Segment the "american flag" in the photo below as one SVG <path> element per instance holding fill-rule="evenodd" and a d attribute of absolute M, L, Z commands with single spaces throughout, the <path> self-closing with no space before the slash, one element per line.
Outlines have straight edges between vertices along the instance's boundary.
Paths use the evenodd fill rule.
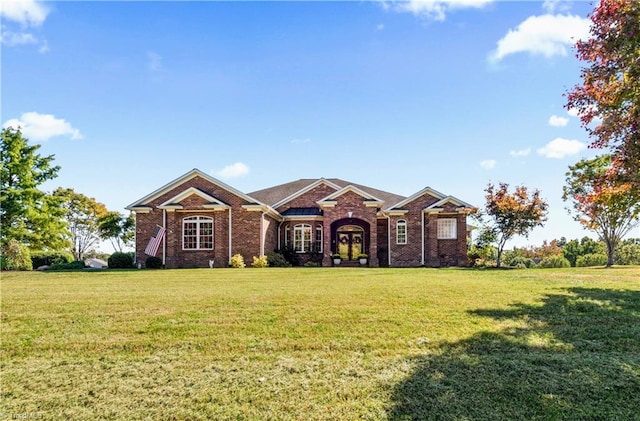
<path fill-rule="evenodd" d="M 151 237 L 151 238 L 145 250 L 145 254 L 151 256 L 155 256 L 157 252 L 166 230 L 162 226 L 157 225 L 155 230 Z"/>

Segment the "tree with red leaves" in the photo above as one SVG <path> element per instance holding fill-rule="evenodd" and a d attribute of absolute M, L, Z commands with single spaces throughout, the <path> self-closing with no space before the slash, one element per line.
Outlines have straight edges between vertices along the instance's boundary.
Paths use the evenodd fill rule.
<path fill-rule="evenodd" d="M 577 58 L 589 64 L 581 70 L 582 84 L 574 86 L 573 90 L 567 93 L 567 101 L 566 108 L 576 110 L 584 127 L 592 139 L 592 148 L 610 148 L 613 160 L 609 172 L 609 177 L 619 178 L 623 183 L 630 182 L 633 189 L 640 189 L 640 0 L 600 0 L 590 17 L 592 22 L 589 39 L 576 42 Z"/>
<path fill-rule="evenodd" d="M 614 264 L 614 251 L 617 244 L 633 227 L 637 225 L 640 214 L 640 195 L 637 189 L 633 189 L 631 183 L 621 183 L 619 179 L 608 177 L 613 164 L 611 155 L 605 155 L 589 160 L 585 159 L 570 167 L 566 175 L 567 185 L 563 187 L 563 199 L 571 201 L 574 213 L 574 218 L 587 228 L 596 232 L 601 240 L 605 242 L 608 256 L 607 268 Z"/>
<path fill-rule="evenodd" d="M 490 229 L 495 235 L 498 251 L 496 266 L 500 268 L 503 249 L 509 239 L 516 235 L 522 235 L 527 236 L 534 227 L 543 225 L 547 215 L 548 203 L 541 198 L 539 190 L 535 190 L 530 197 L 526 186 L 516 186 L 514 193 L 508 193 L 509 185 L 505 183 L 500 183 L 497 189 L 490 183 L 485 190 L 486 194 L 485 214 L 493 220 Z"/>

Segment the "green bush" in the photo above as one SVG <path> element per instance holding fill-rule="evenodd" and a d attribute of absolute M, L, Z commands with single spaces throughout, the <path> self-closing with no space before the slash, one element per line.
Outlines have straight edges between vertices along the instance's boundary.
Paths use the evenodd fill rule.
<path fill-rule="evenodd" d="M 556 255 L 554 256 L 546 257 L 540 262 L 539 267 L 542 268 L 566 268 L 571 267 L 570 261 L 562 255 Z"/>
<path fill-rule="evenodd" d="M 290 267 L 291 265 L 285 258 L 283 254 L 277 252 L 267 253 L 267 258 L 268 266 L 271 267 Z"/>
<path fill-rule="evenodd" d="M 578 256 L 576 260 L 576 266 L 579 267 L 606 266 L 607 262 L 607 256 L 603 254 L 598 254 L 595 253 L 591 254 L 587 254 L 582 256 Z"/>
<path fill-rule="evenodd" d="M 153 256 L 150 256 L 146 258 L 145 263 L 145 267 L 149 269 L 158 269 L 162 268 L 163 263 L 161 258 Z"/>
<path fill-rule="evenodd" d="M 54 271 L 59 270 L 77 270 L 84 269 L 85 265 L 83 261 L 71 261 L 73 262 L 63 263 L 59 263 L 51 265 L 49 269 L 50 270 Z"/>
<path fill-rule="evenodd" d="M 4 270 L 33 270 L 29 249 L 14 239 L 13 239 L 8 242 L 3 251 L 4 260 L 3 267 Z"/>
<path fill-rule="evenodd" d="M 56 264 L 63 264 L 73 262 L 73 256 L 71 253 L 64 251 L 39 251 L 41 252 L 36 252 L 31 255 L 31 259 L 33 268 L 37 268 L 46 265 L 50 266 Z"/>
<path fill-rule="evenodd" d="M 134 268 L 134 258 L 133 253 L 115 252 L 108 259 L 108 268 L 117 268 L 121 269 L 126 268 Z"/>
<path fill-rule="evenodd" d="M 517 267 L 522 266 L 525 268 L 531 268 L 535 267 L 535 262 L 533 259 L 524 257 L 522 256 L 514 256 L 509 262 L 508 260 L 508 265 L 510 266 Z"/>
<path fill-rule="evenodd" d="M 246 266 L 244 262 L 243 256 L 240 254 L 236 254 L 231 257 L 231 258 L 229 262 L 229 266 L 233 268 L 245 268 Z"/>
<path fill-rule="evenodd" d="M 264 255 L 259 257 L 253 256 L 253 260 L 251 266 L 254 268 L 264 268 L 268 267 L 268 259 L 266 255 Z"/>

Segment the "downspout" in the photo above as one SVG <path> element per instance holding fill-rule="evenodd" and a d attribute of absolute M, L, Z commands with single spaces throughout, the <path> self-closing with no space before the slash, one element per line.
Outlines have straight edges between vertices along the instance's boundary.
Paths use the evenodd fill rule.
<path fill-rule="evenodd" d="M 425 264 L 425 215 L 424 211 L 422 212 L 421 213 L 421 265 L 424 266 Z"/>
<path fill-rule="evenodd" d="M 166 264 L 166 246 L 168 234 L 166 224 L 166 209 L 163 209 L 163 228 L 165 229 L 165 233 L 163 241 L 162 262 L 164 267 Z"/>
<path fill-rule="evenodd" d="M 284 219 L 279 223 L 278 227 L 277 238 L 277 246 L 278 250 L 281 250 L 281 228 L 284 222 L 285 222 Z"/>
<path fill-rule="evenodd" d="M 388 245 L 387 249 L 388 257 L 388 266 L 391 267 L 391 222 L 390 217 L 391 216 L 387 215 L 388 225 Z"/>
<path fill-rule="evenodd" d="M 228 249 L 229 247 L 228 254 L 228 262 L 232 261 L 231 260 L 232 254 L 232 207 L 229 207 L 228 226 L 229 224 L 228 231 Z"/>
<path fill-rule="evenodd" d="M 260 256 L 264 256 L 265 254 L 264 252 L 265 240 L 264 219 L 265 213 L 264 210 L 261 214 L 260 225 L 260 232 L 261 230 L 260 237 Z"/>

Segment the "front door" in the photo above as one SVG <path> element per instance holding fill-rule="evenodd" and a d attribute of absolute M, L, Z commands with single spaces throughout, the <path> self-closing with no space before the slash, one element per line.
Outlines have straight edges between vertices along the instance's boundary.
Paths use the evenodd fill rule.
<path fill-rule="evenodd" d="M 361 227 L 355 226 L 346 226 L 340 228 L 337 232 L 338 248 L 338 252 L 343 260 L 357 260 L 359 255 L 363 253 L 364 233 Z"/>

